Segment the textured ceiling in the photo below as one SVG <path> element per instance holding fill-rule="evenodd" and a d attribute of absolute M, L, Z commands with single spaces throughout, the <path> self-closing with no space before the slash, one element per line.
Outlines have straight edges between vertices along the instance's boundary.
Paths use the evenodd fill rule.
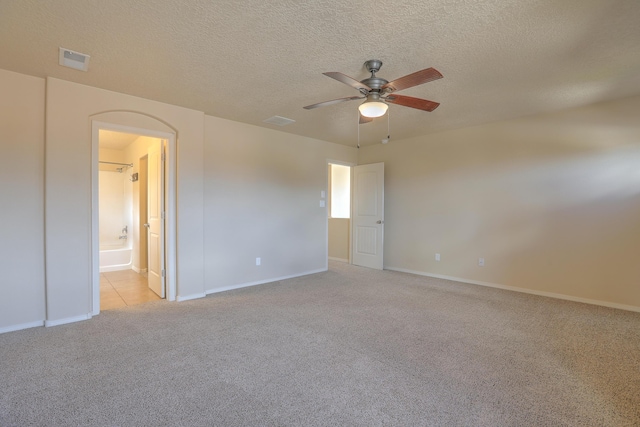
<path fill-rule="evenodd" d="M 369 76 L 362 64 L 369 59 L 381 59 L 384 64 L 378 76 L 391 80 L 431 66 L 443 73 L 444 79 L 408 89 L 400 93 L 441 102 L 441 106 L 432 113 L 390 105 L 391 140 L 640 94 L 640 0 L 397 0 L 389 1 L 205 0 L 64 0 L 0 0 L 0 68 L 41 77 L 49 76 L 191 108 L 216 116 L 352 146 L 356 146 L 358 100 L 313 110 L 303 110 L 304 105 L 357 94 L 356 90 L 320 74 L 327 71 L 339 71 L 360 80 Z M 91 55 L 88 73 L 58 66 L 59 46 Z M 360 127 L 362 145 L 377 143 L 388 133 L 386 117 Z M 292 118 L 297 122 L 283 128 L 262 122 L 275 115 Z"/>

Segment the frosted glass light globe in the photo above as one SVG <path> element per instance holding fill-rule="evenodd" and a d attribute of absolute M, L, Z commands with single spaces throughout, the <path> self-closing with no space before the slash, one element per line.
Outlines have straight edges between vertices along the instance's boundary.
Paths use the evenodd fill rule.
<path fill-rule="evenodd" d="M 388 105 L 386 103 L 378 101 L 371 101 L 369 102 L 365 102 L 359 106 L 359 110 L 361 114 L 365 117 L 372 118 L 380 117 L 384 115 L 388 109 Z"/>

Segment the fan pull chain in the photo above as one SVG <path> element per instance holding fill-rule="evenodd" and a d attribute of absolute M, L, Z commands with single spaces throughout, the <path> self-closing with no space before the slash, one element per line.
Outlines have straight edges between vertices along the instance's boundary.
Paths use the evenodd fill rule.
<path fill-rule="evenodd" d="M 382 145 L 383 144 L 387 144 L 389 142 L 390 136 L 390 110 L 387 110 L 387 136 L 386 138 L 381 140 Z"/>
<path fill-rule="evenodd" d="M 387 143 L 390 137 L 390 109 L 387 110 L 388 124 L 388 128 Z"/>
<path fill-rule="evenodd" d="M 357 117 L 357 135 L 358 139 L 357 140 L 357 147 L 359 150 L 360 146 L 360 114 L 358 110 Z"/>

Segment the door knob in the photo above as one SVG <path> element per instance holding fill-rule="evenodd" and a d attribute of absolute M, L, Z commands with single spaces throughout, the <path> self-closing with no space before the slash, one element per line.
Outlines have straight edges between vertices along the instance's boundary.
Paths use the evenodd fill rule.
<path fill-rule="evenodd" d="M 144 223 L 143 226 L 147 228 L 150 228 L 150 224 L 148 223 Z"/>
<path fill-rule="evenodd" d="M 379 220 L 375 223 L 378 224 L 383 224 L 383 221 L 381 220 Z"/>

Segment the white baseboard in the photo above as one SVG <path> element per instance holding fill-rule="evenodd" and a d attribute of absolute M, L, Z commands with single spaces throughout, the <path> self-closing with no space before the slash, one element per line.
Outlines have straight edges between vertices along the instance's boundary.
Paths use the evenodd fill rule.
<path fill-rule="evenodd" d="M 640 312 L 640 307 L 621 304 L 604 301 L 590 299 L 555 293 L 511 286 L 492 283 L 442 275 L 428 273 L 412 270 L 385 266 L 384 269 L 392 271 L 396 271 L 423 276 L 436 278 L 489 287 L 541 296 L 595 305 L 635 312 Z"/>
<path fill-rule="evenodd" d="M 92 317 L 92 313 L 87 313 L 89 314 L 83 315 L 55 320 L 45 320 L 44 324 L 46 327 L 50 327 L 55 326 L 71 323 L 87 320 L 91 319 Z"/>
<path fill-rule="evenodd" d="M 178 295 L 176 298 L 176 301 L 180 302 L 190 300 L 202 298 L 206 296 L 206 293 L 197 293 L 199 294 L 194 294 L 183 296 Z"/>
<path fill-rule="evenodd" d="M 145 273 L 147 272 L 147 268 L 142 269 L 135 266 L 132 266 L 131 269 L 135 271 L 135 272 L 139 274 L 141 273 Z"/>
<path fill-rule="evenodd" d="M 5 327 L 0 328 L 0 334 L 31 328 L 44 326 L 44 320 L 40 320 L 42 321 L 37 321 L 31 322 Z"/>
<path fill-rule="evenodd" d="M 349 260 L 347 259 L 338 258 L 334 257 L 328 257 L 329 260 L 337 261 L 340 262 L 349 263 Z"/>
<path fill-rule="evenodd" d="M 302 273 L 291 275 L 273 278 L 240 284 L 217 288 L 205 291 L 207 295 L 210 294 L 217 293 L 248 287 L 269 283 L 280 281 L 293 278 L 300 277 L 308 275 L 328 271 L 324 268 L 322 269 L 314 270 Z"/>
<path fill-rule="evenodd" d="M 99 269 L 99 273 L 120 271 L 129 270 L 133 268 L 131 264 L 124 264 L 120 265 L 116 265 L 112 266 L 100 267 Z"/>

